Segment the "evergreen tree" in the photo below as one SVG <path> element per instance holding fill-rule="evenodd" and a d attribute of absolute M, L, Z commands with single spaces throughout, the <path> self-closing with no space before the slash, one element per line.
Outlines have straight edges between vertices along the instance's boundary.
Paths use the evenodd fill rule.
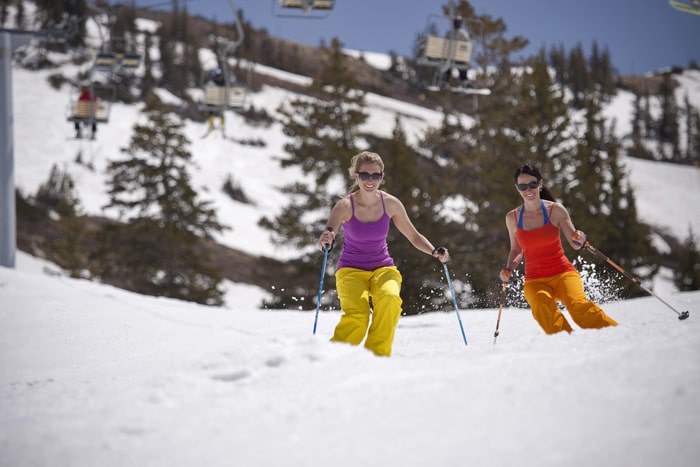
<path fill-rule="evenodd" d="M 658 138 L 661 143 L 668 143 L 671 148 L 671 154 L 664 154 L 665 157 L 673 161 L 678 162 L 682 159 L 679 143 L 678 109 L 674 95 L 674 85 L 670 73 L 666 73 L 663 78 L 659 93 L 659 97 L 661 105 L 661 115 L 658 124 Z"/>
<path fill-rule="evenodd" d="M 73 178 L 66 172 L 60 170 L 55 163 L 50 172 L 49 179 L 39 187 L 33 201 L 36 206 L 46 213 L 54 212 L 57 216 L 70 216 L 75 215 L 79 203 L 79 199 L 76 193 Z"/>
<path fill-rule="evenodd" d="M 153 62 L 150 53 L 150 49 L 152 44 L 153 38 L 152 34 L 150 32 L 146 32 L 144 36 L 144 54 L 143 58 L 144 68 L 144 74 L 140 81 L 140 91 L 142 99 L 146 99 L 148 95 L 152 92 L 156 85 L 156 81 L 153 75 Z"/>
<path fill-rule="evenodd" d="M 273 306 L 287 306 L 299 300 L 313 300 L 317 285 L 310 281 L 306 282 L 303 277 L 315 277 L 317 253 L 309 253 L 309 247 L 314 245 L 333 205 L 344 193 L 347 170 L 351 159 L 359 150 L 357 145 L 358 127 L 368 118 L 363 109 L 364 93 L 358 90 L 356 81 L 347 67 L 347 61 L 340 42 L 334 38 L 329 49 L 324 49 L 323 67 L 315 78 L 310 90 L 314 97 L 301 97 L 281 106 L 279 110 L 283 117 L 284 133 L 292 139 L 285 147 L 288 157 L 281 162 L 283 167 L 299 166 L 306 179 L 284 187 L 283 191 L 289 195 L 290 203 L 274 218 L 262 218 L 258 224 L 271 231 L 273 242 L 291 245 L 303 251 L 300 257 L 289 262 L 299 270 L 298 276 L 303 282 L 292 287 L 288 284 L 275 288 L 276 296 Z"/>
<path fill-rule="evenodd" d="M 592 89 L 590 76 L 587 64 L 581 44 L 577 44 L 571 51 L 569 57 L 569 80 L 567 83 L 572 91 L 573 97 L 572 105 L 576 108 L 583 108 L 587 91 Z"/>
<path fill-rule="evenodd" d="M 25 9 L 23 0 L 15 0 L 16 13 L 15 20 L 15 27 L 18 29 L 24 29 L 26 20 L 25 15 Z"/>
<path fill-rule="evenodd" d="M 215 212 L 206 201 L 199 201 L 191 185 L 187 169 L 191 156 L 187 149 L 188 141 L 182 133 L 184 123 L 152 94 L 143 112 L 147 122 L 136 125 L 129 146 L 122 150 L 127 157 L 111 161 L 108 167 L 110 203 L 106 206 L 116 208 L 128 223 L 111 225 L 102 232 L 103 247 L 99 253 L 102 275 L 108 277 L 111 283 L 122 282 L 126 288 L 145 294 L 160 295 L 214 305 L 222 304 L 222 292 L 219 287 L 221 279 L 219 271 L 206 264 L 211 261 L 198 246 L 202 239 L 210 239 L 211 233 L 225 229 L 217 220 Z"/>
<path fill-rule="evenodd" d="M 356 82 L 346 66 L 346 59 L 339 41 L 334 38 L 331 48 L 325 50 L 324 68 L 314 81 L 311 91 L 316 98 L 301 97 L 281 107 L 279 111 L 283 116 L 284 133 L 292 140 L 284 147 L 289 156 L 281 162 L 283 167 L 298 166 L 308 178 L 308 182 L 299 182 L 284 188 L 292 196 L 292 200 L 275 219 L 262 219 L 261 224 L 273 232 L 273 237 L 280 243 L 290 243 L 301 248 L 314 243 L 329 211 L 337 197 L 344 193 L 337 191 L 337 183 L 331 183 L 334 176 L 346 180 L 346 171 L 352 156 L 359 152 L 356 142 L 359 126 L 368 118 L 363 109 L 364 92 L 358 91 Z"/>
<path fill-rule="evenodd" d="M 688 95 L 685 96 L 686 136 L 686 141 L 685 162 L 689 164 L 695 164 L 696 166 L 700 166 L 700 113 L 690 102 Z"/>
<path fill-rule="evenodd" d="M 627 270 L 641 277 L 649 278 L 657 272 L 655 254 L 649 239 L 649 229 L 638 221 L 634 196 L 621 166 L 618 144 L 614 137 L 614 132 L 606 128 L 599 101 L 592 95 L 587 99 L 584 132 L 578 142 L 576 150 L 577 154 L 573 166 L 573 181 L 565 188 L 562 198 L 570 212 L 577 228 L 585 231 L 590 241 L 603 251 L 613 252 L 617 263 Z M 627 294 L 635 292 L 629 283 L 609 268 L 598 268 L 598 275 L 617 284 L 619 290 L 627 288 Z"/>
<path fill-rule="evenodd" d="M 698 247 L 696 239 L 691 228 L 689 226 L 689 233 L 683 244 L 683 249 L 679 257 L 680 266 L 674 273 L 674 283 L 680 291 L 685 291 L 700 290 L 700 251 Z"/>
<path fill-rule="evenodd" d="M 478 246 L 470 257 L 471 271 L 470 278 L 479 306 L 492 306 L 494 297 L 487 294 L 489 290 L 493 291 L 497 282 L 495 275 L 505 260 L 509 246 L 505 226 L 504 215 L 520 201 L 513 188 L 513 173 L 516 167 L 528 162 L 538 165 L 547 178 L 546 185 L 556 189 L 564 185 L 567 178 L 566 168 L 571 164 L 571 156 L 564 143 L 572 131 L 562 88 L 552 82 L 543 56 L 531 62 L 531 71 L 514 80 L 511 87 L 514 93 L 511 109 L 493 121 L 482 118 L 474 128 L 477 132 L 472 137 L 475 142 L 470 161 L 462 170 L 467 197 L 474 205 L 467 216 L 467 225 L 478 226 L 468 233 L 468 242 Z"/>
<path fill-rule="evenodd" d="M 568 64 L 563 44 L 558 44 L 560 45 L 551 47 L 549 53 L 548 61 L 555 73 L 555 80 L 561 83 L 566 83 L 568 80 L 568 72 L 567 68 Z"/>
<path fill-rule="evenodd" d="M 601 54 L 600 65 L 600 69 L 598 75 L 598 84 L 600 85 L 601 91 L 606 97 L 613 96 L 616 92 L 616 72 L 612 64 L 612 61 L 609 50 L 606 46 Z"/>
<path fill-rule="evenodd" d="M 441 104 L 444 110 L 442 127 L 426 133 L 420 145 L 441 168 L 432 205 L 437 217 L 433 227 L 440 232 L 433 238 L 443 240 L 454 258 L 464 258 L 464 261 L 453 261 L 450 266 L 458 302 L 462 306 L 493 306 L 495 297 L 489 295 L 489 291 L 496 291 L 496 273 L 507 254 L 507 237 L 502 215 L 516 202 L 503 187 L 511 186 L 512 172 L 523 161 L 520 156 L 525 152 L 519 149 L 519 124 L 515 120 L 530 111 L 521 107 L 522 76 L 512 73 L 513 66 L 519 65 L 510 60 L 511 54 L 521 50 L 528 42 L 520 37 L 509 39 L 504 36 L 507 28 L 503 21 L 486 16 L 472 17 L 480 24 L 479 37 L 481 46 L 475 60 L 482 73 L 480 78 L 492 91 L 492 95 L 479 102 L 479 110 L 472 122 L 465 121 L 455 108 L 460 99 L 472 98 L 450 95 Z M 435 274 L 435 265 L 430 265 L 424 275 Z"/>
<path fill-rule="evenodd" d="M 4 27 L 8 17 L 8 9 L 10 2 L 10 0 L 0 0 L 0 27 Z"/>
<path fill-rule="evenodd" d="M 406 134 L 397 114 L 391 139 L 378 143 L 376 149 L 382 156 L 385 166 L 384 189 L 401 200 L 406 208 L 409 217 L 419 231 L 435 242 L 451 242 L 441 228 L 444 223 L 436 209 L 436 202 L 439 198 L 442 173 L 442 169 L 434 162 L 420 155 L 408 145 Z M 445 309 L 448 304 L 442 291 L 444 285 L 439 282 L 444 279 L 440 266 L 434 259 L 416 250 L 398 230 L 392 228 L 387 239 L 391 255 L 400 271 L 404 271 L 402 288 L 403 310 L 404 314 L 415 314 L 440 308 Z"/>
<path fill-rule="evenodd" d="M 49 260 L 57 264 L 65 270 L 73 277 L 80 277 L 83 270 L 88 268 L 87 255 L 81 245 L 86 234 L 84 220 L 79 211 L 80 206 L 79 197 L 75 190 L 74 180 L 67 172 L 60 170 L 54 163 L 48 180 L 40 186 L 33 200 L 34 205 L 42 211 L 52 217 L 56 217 L 62 233 L 58 238 L 46 242 L 43 247 Z"/>

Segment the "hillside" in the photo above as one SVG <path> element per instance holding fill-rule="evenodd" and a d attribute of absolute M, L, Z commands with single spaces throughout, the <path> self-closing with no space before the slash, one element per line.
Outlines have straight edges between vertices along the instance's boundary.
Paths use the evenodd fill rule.
<path fill-rule="evenodd" d="M 256 224 L 261 217 L 276 214 L 287 198 L 278 189 L 289 182 L 309 179 L 296 168 L 280 169 L 279 162 L 285 155 L 284 147 L 289 141 L 276 121 L 268 125 L 251 122 L 241 114 L 230 112 L 227 116 L 225 139 L 218 131 L 204 138 L 207 124 L 199 120 L 185 120 L 185 131 L 194 158 L 193 181 L 202 197 L 213 202 L 222 221 L 232 229 L 216 237 L 217 245 L 209 245 L 228 279 L 257 285 L 268 290 L 275 286 L 274 277 L 293 277 L 298 273 L 286 265 L 286 260 L 299 254 L 295 249 L 273 243 L 268 232 Z M 48 57 L 60 68 L 32 71 L 17 67 L 13 69 L 17 174 L 16 185 L 26 195 L 34 194 L 54 164 L 67 171 L 75 181 L 83 212 L 98 223 L 117 218 L 117 212 L 103 209 L 107 202 L 105 169 L 109 160 L 128 144 L 132 127 L 139 118 L 140 103 L 113 105 L 109 122 L 99 127 L 96 141 L 71 140 L 71 126 L 64 118 L 75 93 L 67 84 L 55 89 L 49 83 L 49 78 L 57 73 L 69 78 L 84 73 L 89 63 L 75 64 L 71 56 L 51 52 Z M 699 220 L 687 214 L 693 210 L 686 203 L 699 197 L 698 171 L 692 167 L 628 159 L 626 163 L 632 185 L 636 192 L 640 218 L 656 230 L 655 244 L 662 252 L 677 248 L 690 229 L 700 232 Z M 440 127 L 443 117 L 442 112 L 417 96 L 402 101 L 400 88 L 388 86 L 385 94 L 369 92 L 365 98 L 369 119 L 360 130 L 368 137 L 389 138 L 393 129 L 395 116 L 399 116 L 409 144 L 416 145 L 429 129 Z M 249 107 L 274 116 L 282 103 L 294 99 L 311 81 L 309 77 L 254 63 Z M 629 143 L 633 98 L 629 91 L 620 89 L 604 110 L 607 119 L 615 124 L 617 135 L 623 145 Z M 56 237 L 55 227 L 48 220 L 37 226 L 20 221 L 19 246 L 33 254 L 42 255 L 41 243 Z M 679 101 L 687 95 L 698 108 L 700 71 L 687 70 L 675 75 L 678 83 L 675 93 Z M 248 200 L 244 202 L 232 200 L 221 188 L 231 178 Z M 370 67 L 372 74 L 359 70 L 361 76 L 386 76 L 371 64 L 376 57 L 366 57 L 352 66 Z M 156 91 L 163 101 L 180 106 L 186 103 L 163 89 Z M 653 178 L 663 174 L 675 183 L 657 184 Z M 211 61 L 213 55 L 208 51 L 200 51 L 203 62 Z M 202 91 L 193 87 L 189 93 L 196 99 Z M 318 278 L 309 276 L 300 280 L 313 284 Z M 306 51 L 304 56 L 317 57 L 321 54 Z M 462 114 L 463 119 L 468 125 L 472 117 Z M 42 128 L 42 138 L 35 138 L 38 128 Z M 650 187 L 663 187 L 663 192 L 652 191 Z M 264 145 L 250 145 L 250 141 L 262 141 Z"/>

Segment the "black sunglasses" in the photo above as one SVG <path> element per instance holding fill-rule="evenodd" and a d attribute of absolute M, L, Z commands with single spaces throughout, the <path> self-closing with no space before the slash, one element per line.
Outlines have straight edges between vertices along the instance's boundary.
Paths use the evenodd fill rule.
<path fill-rule="evenodd" d="M 371 174 L 367 172 L 357 172 L 358 177 L 363 181 L 367 181 L 371 179 L 374 181 L 378 181 L 382 179 L 384 174 L 380 173 L 371 173 Z"/>
<path fill-rule="evenodd" d="M 535 181 L 533 181 L 529 183 L 525 184 L 516 184 L 518 190 L 521 191 L 525 191 L 528 189 L 536 189 L 539 185 L 539 180 Z"/>

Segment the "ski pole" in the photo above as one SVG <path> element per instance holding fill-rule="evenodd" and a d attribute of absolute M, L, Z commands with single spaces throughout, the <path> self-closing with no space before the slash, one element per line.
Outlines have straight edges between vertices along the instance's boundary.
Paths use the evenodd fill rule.
<path fill-rule="evenodd" d="M 316 334 L 318 316 L 320 308 L 324 282 L 325 276 L 328 253 L 330 249 L 330 245 L 324 245 L 324 251 L 323 264 L 321 273 L 319 290 L 317 300 L 317 304 L 314 322 L 313 331 L 314 336 Z M 332 232 L 334 230 L 330 227 L 326 227 L 328 231 Z"/>
<path fill-rule="evenodd" d="M 442 263 L 443 265 L 445 275 L 449 286 L 458 320 L 461 332 L 465 345 L 467 345 L 467 340 L 466 336 L 460 315 L 452 283 L 448 269 L 446 263 Z M 439 247 L 437 251 L 441 254 L 445 252 L 443 247 Z"/>
<path fill-rule="evenodd" d="M 500 296 L 499 307 L 496 326 L 494 336 L 494 346 L 496 343 L 496 341 L 499 334 L 499 328 L 502 311 L 504 305 L 506 293 L 506 289 L 507 283 L 503 282 Z"/>
<path fill-rule="evenodd" d="M 586 249 L 606 262 L 627 278 L 638 285 L 643 290 L 650 295 L 656 298 L 677 314 L 679 320 L 686 320 L 689 316 L 689 311 L 684 311 L 680 312 L 653 292 L 642 285 L 640 281 L 637 277 L 626 271 L 604 254 L 598 250 L 587 241 L 582 244 L 582 248 Z M 578 236 L 579 235 L 574 235 L 574 241 Z"/>

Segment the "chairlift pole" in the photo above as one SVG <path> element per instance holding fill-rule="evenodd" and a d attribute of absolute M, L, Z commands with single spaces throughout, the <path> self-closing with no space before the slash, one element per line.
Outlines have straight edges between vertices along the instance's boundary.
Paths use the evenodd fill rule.
<path fill-rule="evenodd" d="M 63 34 L 55 31 L 41 31 L 13 30 L 0 28 L 0 102 L 4 103 L 0 109 L 0 266 L 14 268 L 16 259 L 16 207 L 14 177 L 14 143 L 12 89 L 12 74 L 11 70 L 12 54 L 11 35 L 19 35 L 59 37 Z"/>
<path fill-rule="evenodd" d="M 0 102 L 4 102 L 0 115 L 0 266 L 14 268 L 16 259 L 16 215 L 14 177 L 12 87 L 11 62 L 12 52 L 10 32 L 0 31 Z"/>
<path fill-rule="evenodd" d="M 444 76 L 447 71 L 452 69 L 453 62 L 453 58 L 455 50 L 454 49 L 456 45 L 456 30 L 455 19 L 456 17 L 454 1 L 450 0 L 449 5 L 449 15 L 451 23 L 448 44 L 448 50 L 447 59 L 443 67 L 440 71 L 441 80 Z"/>
<path fill-rule="evenodd" d="M 243 41 L 244 37 L 244 32 L 233 0 L 227 0 L 232 10 L 234 18 L 234 25 L 236 28 L 237 35 L 236 40 L 229 42 L 224 46 L 219 46 L 217 51 L 219 60 L 223 69 L 224 81 L 225 85 L 224 90 L 224 100 L 221 112 L 224 113 L 229 106 L 230 100 L 229 92 L 230 90 L 230 79 L 228 67 L 228 56 L 234 54 L 236 50 Z"/>

